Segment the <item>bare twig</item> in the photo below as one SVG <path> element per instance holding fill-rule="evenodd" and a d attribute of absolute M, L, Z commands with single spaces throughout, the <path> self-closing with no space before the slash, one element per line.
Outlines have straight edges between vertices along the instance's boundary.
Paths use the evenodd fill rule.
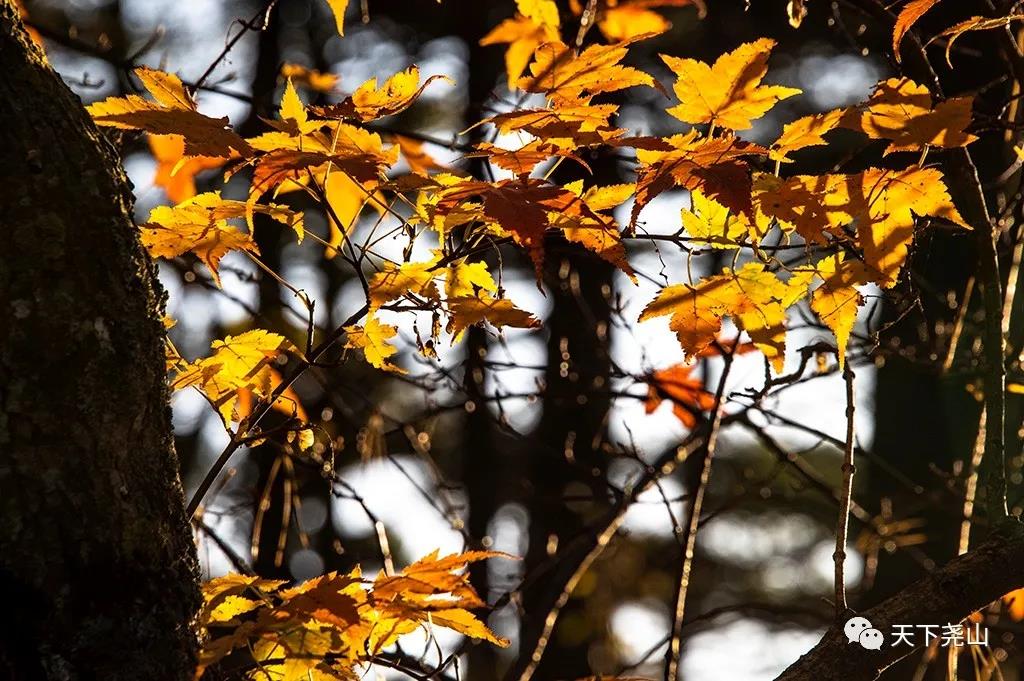
<path fill-rule="evenodd" d="M 849 362 L 846 362 L 843 373 L 846 389 L 846 415 L 847 419 L 846 438 L 843 456 L 842 472 L 843 478 L 836 535 L 835 551 L 833 555 L 835 566 L 834 584 L 835 598 L 835 610 L 837 622 L 843 617 L 848 608 L 846 594 L 844 569 L 854 474 L 855 428 L 854 421 L 855 411 L 854 388 L 854 373 Z"/>
<path fill-rule="evenodd" d="M 711 466 L 715 451 L 722 418 L 722 399 L 732 363 L 732 354 L 723 354 L 724 364 L 716 392 L 714 410 L 706 441 L 699 479 L 688 512 L 680 575 L 677 589 L 672 632 L 669 648 L 666 654 L 665 677 L 666 681 L 674 681 L 677 676 L 681 650 L 681 637 L 685 612 L 685 605 L 693 562 L 695 545 L 703 502 L 710 478 Z"/>

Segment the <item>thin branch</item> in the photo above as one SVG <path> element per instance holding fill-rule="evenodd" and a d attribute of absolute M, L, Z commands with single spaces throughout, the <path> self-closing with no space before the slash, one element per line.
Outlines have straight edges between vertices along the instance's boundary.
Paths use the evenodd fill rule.
<path fill-rule="evenodd" d="M 841 470 L 843 477 L 836 537 L 835 551 L 833 556 L 835 565 L 834 585 L 835 595 L 835 612 L 837 621 L 842 619 L 848 609 L 845 584 L 845 575 L 844 571 L 854 472 L 855 431 L 854 420 L 855 411 L 854 388 L 854 373 L 850 363 L 846 362 L 843 373 L 846 389 L 846 411 L 847 423 L 843 462 Z"/>
<path fill-rule="evenodd" d="M 666 654 L 665 677 L 666 681 L 674 681 L 677 677 L 681 651 L 681 638 L 685 612 L 685 605 L 693 562 L 695 545 L 703 502 L 710 478 L 711 466 L 715 451 L 723 412 L 722 405 L 723 395 L 732 364 L 732 353 L 723 354 L 724 365 L 715 396 L 714 414 L 708 432 L 699 480 L 688 511 L 682 563 L 676 597 L 672 633 L 669 648 Z"/>

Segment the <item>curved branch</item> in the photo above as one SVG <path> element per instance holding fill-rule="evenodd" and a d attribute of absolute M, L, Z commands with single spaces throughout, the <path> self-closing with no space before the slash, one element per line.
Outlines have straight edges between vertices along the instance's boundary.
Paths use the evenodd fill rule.
<path fill-rule="evenodd" d="M 873 626 L 888 635 L 882 649 L 877 651 L 867 650 L 847 640 L 840 623 L 833 625 L 817 645 L 781 674 L 776 681 L 869 681 L 877 678 L 882 671 L 918 649 L 904 645 L 892 646 L 891 627 L 896 624 L 941 626 L 958 622 L 1010 591 L 1024 586 L 1024 525 L 1011 520 L 1005 524 L 986 541 L 971 552 L 959 556 L 943 567 L 860 615 L 867 618 Z"/>

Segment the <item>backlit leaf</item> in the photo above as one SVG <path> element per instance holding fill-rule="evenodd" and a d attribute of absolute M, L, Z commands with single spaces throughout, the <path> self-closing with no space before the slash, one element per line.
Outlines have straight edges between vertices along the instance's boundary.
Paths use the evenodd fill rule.
<path fill-rule="evenodd" d="M 534 52 L 540 45 L 559 40 L 559 25 L 557 8 L 552 0 L 516 0 L 519 11 L 515 17 L 504 21 L 480 40 L 480 46 L 500 44 L 509 44 L 505 54 L 505 61 L 508 83 L 511 88 L 527 67 Z"/>
<path fill-rule="evenodd" d="M 86 107 L 88 111 L 98 125 L 127 129 L 137 129 L 160 135 L 173 134 L 182 136 L 185 141 L 185 154 L 189 156 L 229 157 L 236 152 L 247 156 L 252 150 L 246 142 L 230 129 L 228 118 L 212 118 L 199 113 L 194 101 L 177 76 L 141 66 L 134 72 L 156 101 L 150 101 L 132 93 L 123 97 L 111 97 Z"/>
<path fill-rule="evenodd" d="M 219 192 L 209 192 L 195 196 L 173 207 L 159 206 L 151 211 L 148 221 L 140 226 L 142 243 L 153 257 L 175 257 L 191 251 L 205 263 L 219 286 L 218 262 L 228 251 L 237 250 L 258 254 L 258 250 L 250 235 L 240 231 L 230 224 L 229 220 L 250 217 L 255 213 L 263 214 L 295 230 L 300 242 L 304 234 L 302 215 L 285 207 L 274 204 L 255 204 L 223 199 Z"/>
<path fill-rule="evenodd" d="M 712 66 L 696 60 L 662 55 L 663 60 L 678 78 L 673 89 L 681 104 L 667 109 L 668 113 L 684 122 L 692 124 L 710 124 L 732 130 L 744 130 L 751 127 L 753 121 L 761 117 L 779 101 L 800 93 L 798 89 L 774 85 L 770 86 L 760 85 L 767 72 L 767 61 L 775 42 L 765 38 L 739 46 L 736 50 L 719 57 Z"/>
<path fill-rule="evenodd" d="M 325 0 L 334 18 L 337 32 L 340 36 L 344 36 L 344 24 L 345 12 L 348 6 L 349 0 Z"/>
<path fill-rule="evenodd" d="M 379 86 L 376 78 L 372 78 L 361 85 L 347 98 L 340 103 L 322 107 L 314 107 L 313 111 L 318 115 L 328 118 L 352 118 L 366 122 L 399 113 L 412 106 L 429 84 L 438 79 L 453 83 L 447 76 L 436 75 L 429 77 L 421 86 L 418 66 L 411 67 L 392 76 Z"/>
<path fill-rule="evenodd" d="M 397 349 L 389 341 L 396 336 L 398 331 L 396 327 L 380 322 L 375 315 L 368 315 L 362 327 L 356 326 L 346 327 L 347 338 L 345 347 L 358 349 L 362 350 L 367 362 L 376 368 L 397 373 L 405 373 L 405 371 L 391 362 L 390 358 L 397 353 Z"/>
<path fill-rule="evenodd" d="M 595 95 L 643 85 L 654 86 L 651 76 L 633 67 L 619 64 L 626 55 L 629 41 L 613 45 L 591 45 L 578 54 L 562 42 L 549 42 L 537 48 L 530 66 L 530 75 L 522 76 L 517 82 L 517 87 L 528 92 L 545 93 L 555 104 L 576 106 L 587 103 Z"/>
<path fill-rule="evenodd" d="M 902 61 L 900 46 L 905 35 L 925 13 L 939 2 L 939 0 L 909 0 L 898 15 L 893 32 L 892 47 L 897 63 Z"/>
<path fill-rule="evenodd" d="M 857 288 L 879 279 L 879 274 L 858 260 L 846 258 L 841 254 L 826 258 L 809 267 L 797 271 L 801 274 L 809 273 L 822 282 L 811 294 L 811 307 L 825 325 L 829 327 L 836 336 L 839 365 L 844 366 L 849 336 L 855 324 L 859 309 L 863 302 L 863 298 Z"/>
<path fill-rule="evenodd" d="M 695 129 L 686 134 L 673 136 L 664 140 L 665 150 L 637 149 L 637 157 L 640 162 L 637 173 L 637 192 L 631 215 L 630 228 L 635 227 L 640 211 L 659 194 L 674 187 L 697 190 L 735 212 L 748 214 L 752 211 L 750 170 L 742 157 L 767 153 L 766 149 L 732 137 L 702 138 Z"/>
<path fill-rule="evenodd" d="M 336 87 L 340 79 L 336 74 L 323 72 L 293 63 L 285 63 L 281 66 L 280 77 L 302 85 L 313 91 L 321 93 L 331 93 Z"/>
<path fill-rule="evenodd" d="M 446 300 L 450 318 L 446 330 L 453 335 L 453 341 L 458 341 L 466 328 L 486 322 L 499 329 L 506 326 L 517 328 L 537 328 L 541 323 L 531 314 L 518 308 L 507 298 L 495 298 L 482 291 L 478 295 L 457 297 Z"/>
<path fill-rule="evenodd" d="M 196 387 L 217 409 L 227 427 L 235 417 L 235 406 L 239 390 L 249 390 L 261 399 L 269 398 L 272 392 L 270 372 L 270 362 L 287 350 L 291 350 L 295 347 L 282 336 L 260 329 L 255 329 L 236 336 L 228 336 L 222 340 L 216 340 L 210 345 L 214 352 L 211 356 L 197 360 L 184 366 L 171 382 L 172 389 L 179 390 L 188 387 Z"/>
<path fill-rule="evenodd" d="M 712 344 L 720 331 L 723 317 L 730 316 L 740 329 L 746 332 L 757 347 L 772 363 L 777 373 L 782 371 L 784 362 L 786 309 L 806 295 L 806 286 L 791 285 L 782 281 L 758 263 L 749 263 L 736 270 L 726 269 L 724 273 L 703 279 L 695 285 L 679 284 L 666 287 L 643 310 L 639 321 L 670 315 L 670 327 L 676 334 L 687 357 L 696 357 Z"/>
<path fill-rule="evenodd" d="M 780 136 L 770 147 L 769 158 L 779 162 L 789 162 L 793 161 L 788 156 L 793 152 L 809 147 L 825 145 L 824 135 L 837 127 L 843 118 L 845 112 L 840 109 L 802 117 L 785 125 Z"/>
<path fill-rule="evenodd" d="M 976 137 L 965 132 L 965 128 L 970 124 L 973 98 L 969 97 L 951 98 L 932 108 L 932 98 L 927 88 L 906 78 L 893 78 L 879 83 L 872 95 L 862 106 L 853 109 L 844 117 L 842 125 L 861 132 L 873 139 L 887 139 L 892 141 L 885 153 L 900 151 L 918 151 L 927 146 L 947 148 L 962 147 L 974 141 Z"/>

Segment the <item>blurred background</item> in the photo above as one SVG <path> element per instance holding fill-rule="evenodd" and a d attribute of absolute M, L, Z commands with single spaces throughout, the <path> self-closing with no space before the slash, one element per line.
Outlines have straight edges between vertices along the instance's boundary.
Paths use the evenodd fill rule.
<path fill-rule="evenodd" d="M 356 358 L 306 374 L 295 387 L 305 410 L 332 441 L 314 458 L 296 457 L 273 442 L 238 451 L 207 501 L 197 528 L 202 566 L 207 577 L 248 566 L 262 576 L 301 579 L 362 564 L 368 574 L 382 568 L 382 539 L 400 567 L 439 547 L 442 554 L 480 547 L 504 551 L 523 560 L 493 559 L 474 568 L 474 584 L 494 607 L 489 624 L 514 642 L 508 650 L 464 643 L 458 635 L 439 633 L 443 652 L 458 652 L 460 679 L 500 679 L 515 663 L 520 642 L 538 632 L 558 581 L 550 556 L 581 535 L 658 457 L 682 443 L 688 430 L 665 404 L 648 415 L 643 376 L 683 361 L 682 351 L 664 319 L 637 324 L 638 313 L 662 286 L 719 271 L 730 257 L 638 240 L 628 246 L 638 283 L 574 245 L 552 243 L 542 291 L 522 253 L 503 252 L 501 284 L 517 304 L 546 322 L 538 331 L 474 329 L 434 360 L 418 354 L 416 332 L 404 316 L 397 362 L 410 373 L 401 377 L 376 370 Z M 722 431 L 702 520 L 684 630 L 683 677 L 694 679 L 771 679 L 815 643 L 831 621 L 832 564 L 842 441 L 845 436 L 845 386 L 831 358 L 812 361 L 807 380 L 786 387 Z M 884 296 L 870 289 L 850 355 L 856 371 L 858 465 L 846 576 L 854 609 L 869 606 L 956 554 L 979 412 L 972 390 L 979 320 L 963 295 L 972 267 L 973 238 L 937 229 L 918 239 L 912 283 Z M 424 77 L 443 73 L 413 108 L 380 124 L 382 132 L 406 134 L 442 166 L 503 175 L 464 154 L 488 129 L 465 130 L 486 115 L 540 102 L 508 93 L 503 46 L 479 46 L 480 38 L 516 11 L 512 0 L 351 0 L 343 39 L 323 0 L 279 0 L 262 31 L 247 31 L 207 79 L 197 98 L 204 114 L 228 117 L 243 136 L 263 132 L 283 89 L 282 64 L 298 64 L 340 77 L 332 92 L 302 91 L 308 103 L 336 102 L 369 78 L 383 79 L 416 63 Z M 621 530 L 576 587 L 554 631 L 536 678 L 578 678 L 591 674 L 661 677 L 679 568 L 685 504 L 699 470 L 686 464 L 631 506 Z M 631 49 L 631 62 L 668 86 L 673 80 L 657 53 L 710 60 L 762 35 L 778 40 L 767 81 L 801 88 L 805 94 L 781 103 L 743 137 L 769 143 L 792 118 L 862 101 L 890 69 L 887 30 L 854 2 L 811 1 L 801 28 L 790 27 L 784 0 L 710 0 L 706 19 L 692 6 L 658 8 L 672 29 Z M 50 61 L 86 103 L 138 89 L 127 74 L 137 64 L 158 67 L 197 82 L 245 20 L 262 16 L 263 0 L 24 0 L 30 23 L 44 36 Z M 160 264 L 175 345 L 188 360 L 208 354 L 210 341 L 257 326 L 303 340 L 307 313 L 290 289 L 233 253 L 221 264 L 222 289 L 199 262 L 184 257 Z M 332 329 L 364 302 L 354 274 L 309 240 L 300 245 L 257 222 L 255 234 L 264 263 L 316 302 L 316 325 Z M 174 395 L 174 423 L 187 498 L 229 439 L 221 421 L 197 392 Z M 983 43 L 966 36 L 954 72 L 941 71 L 951 93 L 979 93 L 979 108 L 996 111 L 1007 84 L 995 84 Z M 1022 624 L 997 612 L 986 615 L 992 637 L 981 661 L 964 651 L 962 679 L 999 662 L 1003 679 L 1020 679 Z M 663 110 L 675 102 L 653 88 L 634 88 L 617 95 L 621 125 L 642 134 L 673 135 L 681 126 Z M 135 187 L 139 222 L 170 197 L 154 182 L 159 164 L 144 136 L 122 138 L 125 165 Z M 839 135 L 833 145 L 803 152 L 792 172 L 822 173 L 841 163 L 852 172 L 880 162 L 879 149 Z M 640 220 L 650 233 L 675 233 L 687 192 L 666 192 L 644 210 Z M 796 308 L 788 341 L 790 371 L 800 363 L 800 347 L 833 338 L 808 311 Z M 745 407 L 742 391 L 764 383 L 764 361 L 753 353 L 738 357 L 730 378 L 729 409 Z M 945 651 L 927 668 L 919 655 L 892 671 L 889 678 L 946 678 Z M 631 164 L 613 157 L 589 158 L 600 184 L 632 181 Z M 984 140 L 977 145 L 983 176 L 996 177 L 1011 163 Z M 349 234 L 394 222 L 368 207 Z M 408 242 L 401 230 L 376 247 L 397 260 Z M 1013 449 L 1012 503 L 1020 506 L 1020 442 Z M 221 173 L 210 169 L 198 175 L 199 191 L 223 186 Z M 225 196 L 245 198 L 248 180 L 240 174 L 224 186 Z M 306 227 L 326 237 L 326 216 L 310 208 Z M 570 3 L 559 2 L 568 39 L 578 26 Z M 708 359 L 699 370 L 713 390 L 721 364 Z M 947 26 L 958 16 L 954 8 L 921 24 Z M 950 345 L 950 332 L 962 316 L 960 345 Z M 1020 403 L 1010 401 L 1010 423 L 1020 423 Z M 409 640 L 406 653 L 424 652 L 424 640 Z M 309 209 L 295 194 L 279 199 Z M 429 335 L 429 315 L 416 326 Z M 563 182 L 579 169 L 558 170 Z"/>

